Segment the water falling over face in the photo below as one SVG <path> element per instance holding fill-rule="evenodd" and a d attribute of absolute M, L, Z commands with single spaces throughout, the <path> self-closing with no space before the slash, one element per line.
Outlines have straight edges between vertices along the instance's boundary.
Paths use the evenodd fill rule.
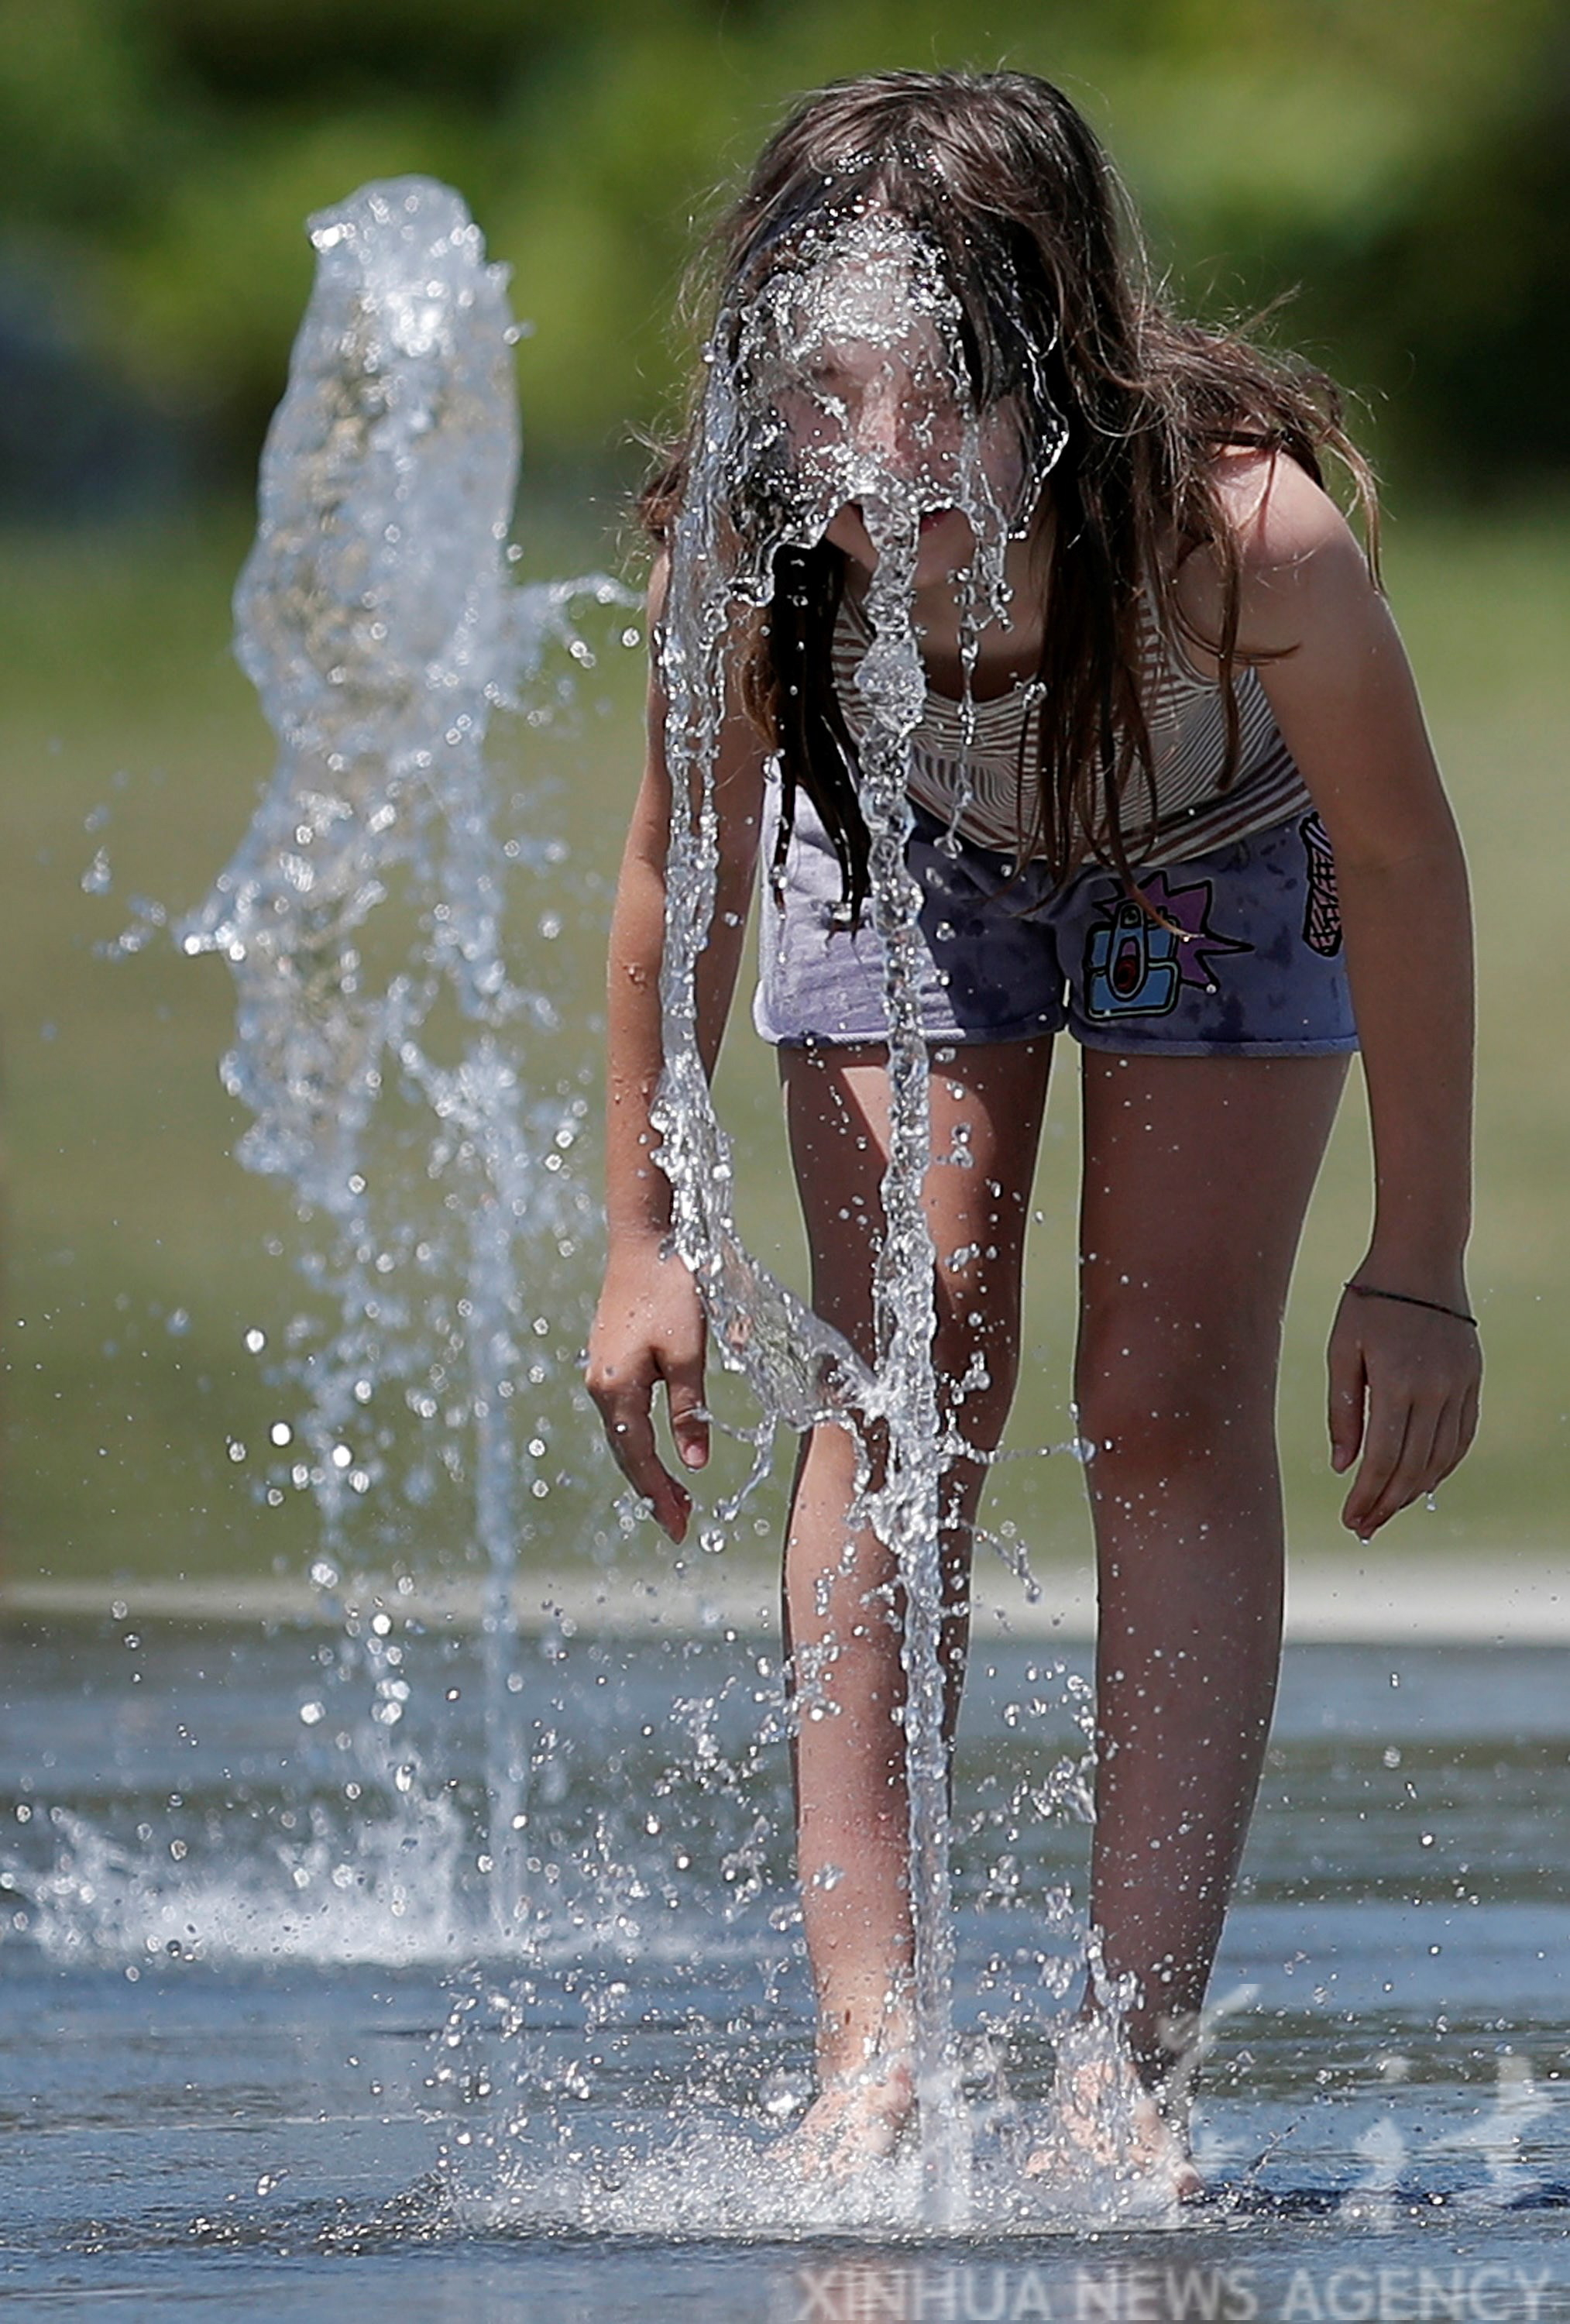
<path fill-rule="evenodd" d="M 1044 475 L 1062 440 L 1054 414 L 1042 432 L 1046 457 L 1029 458 L 1020 410 L 1011 398 L 978 410 L 965 360 L 962 311 L 931 248 L 894 220 L 871 213 L 843 225 L 801 264 L 779 269 L 737 321 L 733 367 L 741 423 L 743 485 L 755 512 L 748 530 L 770 529 L 773 546 L 831 541 L 865 574 L 877 565 L 880 541 L 900 544 L 914 560 L 911 580 L 918 591 L 976 565 L 1000 575 L 1005 545 L 1028 529 Z"/>

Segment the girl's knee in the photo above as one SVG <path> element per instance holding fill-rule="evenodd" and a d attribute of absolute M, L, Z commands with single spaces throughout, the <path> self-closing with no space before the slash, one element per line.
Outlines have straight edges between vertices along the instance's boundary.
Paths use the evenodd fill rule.
<path fill-rule="evenodd" d="M 1165 1473 L 1223 1457 L 1272 1433 L 1277 1357 L 1272 1335 L 1262 1346 L 1253 1335 L 1206 1334 L 1198 1327 L 1162 1329 L 1131 1314 L 1097 1328 L 1088 1321 L 1077 1365 L 1076 1393 L 1080 1434 L 1101 1460 L 1155 1468 Z"/>

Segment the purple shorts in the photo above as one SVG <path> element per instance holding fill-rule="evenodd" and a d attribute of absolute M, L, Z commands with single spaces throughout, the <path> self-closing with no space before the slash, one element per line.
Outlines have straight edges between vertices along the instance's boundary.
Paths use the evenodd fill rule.
<path fill-rule="evenodd" d="M 1084 1046 L 1122 1053 L 1303 1056 L 1348 1053 L 1358 1046 L 1344 961 L 1333 857 L 1322 823 L 1309 811 L 1178 866 L 1135 873 L 1141 891 L 1169 927 L 1145 915 L 1107 871 L 1092 865 L 1055 892 L 1043 865 L 1031 864 L 1011 882 L 1009 860 L 956 835 L 918 807 L 907 862 L 923 891 L 923 1009 L 932 1043 L 973 1044 L 1045 1038 L 1067 1028 Z M 776 1044 L 877 1044 L 886 1038 L 879 946 L 869 925 L 852 935 L 840 908 L 840 874 L 831 845 L 809 801 L 799 798 L 781 904 L 765 886 L 755 1021 L 763 1038 Z"/>

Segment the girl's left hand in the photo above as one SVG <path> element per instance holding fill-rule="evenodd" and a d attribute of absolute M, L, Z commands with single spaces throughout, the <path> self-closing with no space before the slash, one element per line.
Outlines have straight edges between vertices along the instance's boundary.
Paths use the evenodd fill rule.
<path fill-rule="evenodd" d="M 1343 1295 L 1328 1345 L 1329 1426 L 1333 1469 L 1343 1473 L 1363 1455 L 1341 1515 L 1344 1524 L 1364 1543 L 1397 1512 L 1436 1488 L 1459 1464 L 1475 1435 L 1483 1366 L 1477 1331 L 1460 1317 L 1348 1291 Z"/>

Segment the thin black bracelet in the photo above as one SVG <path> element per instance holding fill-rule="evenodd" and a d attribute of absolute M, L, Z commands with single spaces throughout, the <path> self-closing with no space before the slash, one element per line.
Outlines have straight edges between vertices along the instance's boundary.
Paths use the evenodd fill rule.
<path fill-rule="evenodd" d="M 1435 1312 L 1459 1321 L 1475 1330 L 1479 1327 L 1476 1317 L 1467 1313 L 1428 1299 L 1382 1289 L 1354 1281 L 1347 1281 L 1344 1286 L 1344 1290 L 1358 1296 L 1376 1298 L 1408 1305 Z"/>

